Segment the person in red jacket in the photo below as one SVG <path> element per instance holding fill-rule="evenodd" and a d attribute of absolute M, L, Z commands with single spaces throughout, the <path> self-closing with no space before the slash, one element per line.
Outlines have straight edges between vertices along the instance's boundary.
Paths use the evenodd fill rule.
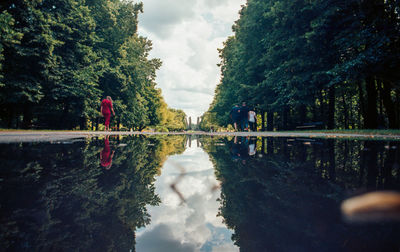
<path fill-rule="evenodd" d="M 107 96 L 105 100 L 104 98 L 101 103 L 101 112 L 102 114 L 105 119 L 105 130 L 108 131 L 111 129 L 109 127 L 111 115 L 112 112 L 115 117 L 115 111 L 114 113 L 113 107 L 112 100 L 110 96 Z"/>

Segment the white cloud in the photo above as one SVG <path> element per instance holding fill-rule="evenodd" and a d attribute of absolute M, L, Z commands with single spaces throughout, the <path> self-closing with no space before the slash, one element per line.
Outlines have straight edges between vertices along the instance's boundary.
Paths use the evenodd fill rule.
<path fill-rule="evenodd" d="M 163 60 L 163 65 L 157 73 L 157 85 L 162 89 L 164 98 L 170 107 L 182 109 L 194 120 L 208 109 L 214 94 L 214 90 L 220 79 L 220 70 L 216 65 L 220 62 L 217 49 L 222 47 L 222 42 L 226 40 L 228 36 L 232 34 L 231 29 L 234 21 L 238 19 L 238 12 L 245 0 L 143 0 L 144 8 L 144 13 L 139 16 L 139 33 L 153 41 L 153 49 L 150 56 Z"/>
<path fill-rule="evenodd" d="M 222 5 L 226 5 L 228 1 L 229 0 L 205 0 L 204 3 L 207 7 L 211 8 Z"/>
<path fill-rule="evenodd" d="M 150 0 L 144 0 L 144 13 L 146 14 L 141 16 L 141 24 L 145 29 L 153 34 L 158 36 L 163 39 L 164 39 L 172 35 L 173 29 L 178 26 L 179 23 L 186 19 L 190 19 L 194 14 L 193 10 L 195 2 L 194 1 L 180 0 L 164 0 L 160 1 Z"/>

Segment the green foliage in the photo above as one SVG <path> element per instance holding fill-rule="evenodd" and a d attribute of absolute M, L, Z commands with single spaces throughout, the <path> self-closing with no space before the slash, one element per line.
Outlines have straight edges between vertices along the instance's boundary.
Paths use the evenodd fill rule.
<path fill-rule="evenodd" d="M 217 124 L 216 113 L 214 112 L 206 112 L 202 117 L 202 119 L 199 126 L 201 130 L 210 131 L 215 131 L 221 127 Z"/>
<path fill-rule="evenodd" d="M 107 146 L 106 139 L 94 139 L 70 142 L 66 144 L 43 143 L 22 145 L 14 144 L 0 154 L 0 160 L 6 165 L 1 174 L 7 174 L 7 185 L 2 184 L 2 192 L 7 192 L 1 200 L 0 210 L 8 217 L 2 221 L 3 230 L 0 234 L 0 239 L 3 249 L 9 251 L 23 251 L 28 243 L 33 250 L 82 251 L 125 251 L 134 250 L 136 230 L 150 223 L 150 216 L 147 210 L 148 205 L 156 206 L 161 202 L 155 191 L 154 181 L 161 172 L 161 168 L 168 155 L 183 153 L 185 136 L 176 136 L 171 138 L 145 138 L 141 137 L 109 138 L 110 151 L 115 151 L 112 161 L 112 166 L 107 168 L 100 165 L 101 161 L 100 154 Z"/>
<path fill-rule="evenodd" d="M 375 128 L 379 127 L 400 128 L 399 78 L 398 73 L 400 52 L 397 39 L 400 35 L 400 25 L 398 9 L 398 1 L 302 1 L 277 0 L 273 1 L 248 0 L 240 12 L 240 17 L 233 26 L 234 36 L 229 37 L 220 51 L 222 80 L 216 88 L 214 100 L 208 111 L 214 114 L 212 123 L 224 126 L 230 123 L 229 112 L 233 105 L 245 101 L 259 113 L 270 114 L 269 124 L 271 129 L 292 129 L 301 124 L 314 121 L 322 121 L 327 128 Z"/>
<path fill-rule="evenodd" d="M 3 127 L 32 127 L 61 129 L 86 128 L 88 122 L 92 124 L 100 117 L 99 110 L 100 101 L 106 96 L 113 97 L 116 116 L 113 120 L 128 128 L 139 130 L 151 125 L 158 125 L 163 120 L 159 110 L 162 102 L 161 92 L 156 89 L 156 72 L 161 66 L 160 59 L 148 59 L 152 46 L 151 41 L 137 34 L 138 16 L 143 10 L 143 3 L 135 4 L 129 1 L 113 0 L 73 0 L 25 1 L 7 1 L 0 6 L 1 37 L 0 42 L 0 122 Z"/>
<path fill-rule="evenodd" d="M 3 76 L 2 73 L 2 62 L 4 59 L 3 51 L 5 46 L 8 45 L 10 46 L 14 44 L 19 44 L 22 37 L 22 33 L 20 33 L 14 30 L 14 25 L 15 21 L 11 15 L 6 11 L 3 11 L 0 15 L 0 39 L 1 37 L 0 45 L 0 87 L 3 87 L 5 84 L 2 83 Z"/>
<path fill-rule="evenodd" d="M 184 130 L 187 128 L 185 119 L 186 115 L 183 110 L 172 109 L 168 107 L 163 98 L 159 98 L 159 105 L 157 109 L 157 114 L 160 114 L 159 121 L 160 128 L 156 128 L 157 131 L 179 131 Z"/>

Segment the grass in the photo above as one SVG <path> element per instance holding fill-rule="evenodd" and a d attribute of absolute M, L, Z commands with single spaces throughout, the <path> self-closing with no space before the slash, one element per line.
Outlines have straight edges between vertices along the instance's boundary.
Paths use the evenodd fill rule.
<path fill-rule="evenodd" d="M 69 132 L 80 131 L 85 132 L 89 132 L 92 130 L 63 130 L 45 129 L 10 129 L 0 128 L 0 132 L 46 132 L 50 131 L 55 132 Z"/>
<path fill-rule="evenodd" d="M 400 135 L 400 130 L 386 130 L 359 129 L 347 129 L 349 130 L 341 129 L 334 129 L 332 130 L 310 130 L 292 131 L 288 131 L 291 132 L 318 133 L 322 133 L 333 134 L 337 133 L 338 134 L 354 134 L 373 135 Z"/>

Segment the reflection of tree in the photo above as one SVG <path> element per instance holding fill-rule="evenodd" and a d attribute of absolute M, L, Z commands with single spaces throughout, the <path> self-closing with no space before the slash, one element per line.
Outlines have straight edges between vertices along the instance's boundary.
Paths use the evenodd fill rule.
<path fill-rule="evenodd" d="M 234 143 L 223 139 L 203 139 L 204 149 L 209 153 L 216 168 L 216 175 L 222 183 L 220 215 L 222 215 L 228 227 L 234 229 L 233 241 L 244 251 L 355 251 L 387 251 L 387 249 L 399 248 L 400 244 L 396 236 L 399 231 L 399 227 L 377 225 L 360 227 L 348 226 L 342 222 L 338 204 L 351 192 L 361 188 L 374 189 L 400 189 L 398 165 L 394 164 L 400 156 L 398 150 L 399 144 L 390 143 L 304 139 L 285 139 L 271 138 L 263 140 L 262 155 L 249 160 L 246 164 L 234 161 L 231 157 L 230 149 Z M 368 149 L 368 159 L 359 153 Z M 370 181 L 376 181 L 372 188 Z M 364 176 L 360 184 L 360 175 Z"/>
<path fill-rule="evenodd" d="M 30 144 L 7 146 L 0 157 L 5 166 L 0 176 L 9 180 L 1 182 L 2 199 L 1 204 L 1 226 L 0 241 L 4 249 L 11 251 L 123 251 L 134 250 L 136 229 L 144 226 L 151 221 L 145 205 L 157 205 L 160 201 L 154 190 L 155 177 L 166 155 L 182 152 L 184 147 L 184 137 L 179 137 L 172 139 L 132 137 L 118 140 L 110 138 L 110 143 L 116 149 L 112 169 L 106 170 L 100 166 L 99 154 L 105 143 L 101 141 L 78 142 L 71 144 Z M 119 141 L 127 145 L 117 147 Z"/>

